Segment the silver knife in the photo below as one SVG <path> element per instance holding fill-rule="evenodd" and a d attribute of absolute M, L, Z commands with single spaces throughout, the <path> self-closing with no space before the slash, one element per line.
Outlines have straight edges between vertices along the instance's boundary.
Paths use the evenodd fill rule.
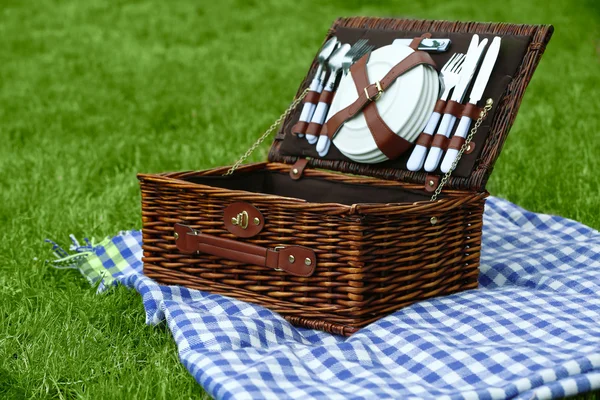
<path fill-rule="evenodd" d="M 484 38 L 479 44 L 479 37 L 476 33 L 472 38 L 460 76 L 459 82 L 453 91 L 451 99 L 459 103 L 462 102 L 467 88 L 477 68 L 480 59 L 488 40 Z M 425 171 L 430 172 L 435 170 L 439 164 L 443 150 L 438 147 L 432 146 L 429 151 L 425 164 Z M 449 137 L 451 131 L 456 121 L 456 117 L 450 114 L 444 114 L 441 122 L 436 133 Z"/>
<path fill-rule="evenodd" d="M 501 38 L 497 36 L 493 40 L 489 48 L 488 49 L 481 67 L 470 95 L 469 103 L 476 104 L 481 98 L 486 87 L 497 59 L 500 50 Z M 441 171 L 444 173 L 450 171 L 452 165 L 458 154 L 458 150 L 454 149 L 448 149 L 441 166 Z M 471 119 L 467 116 L 463 116 L 454 135 L 465 138 L 470 127 Z"/>

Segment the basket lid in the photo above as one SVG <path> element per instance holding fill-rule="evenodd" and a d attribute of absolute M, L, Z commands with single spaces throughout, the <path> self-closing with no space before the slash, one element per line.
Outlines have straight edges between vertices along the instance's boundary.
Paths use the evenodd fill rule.
<path fill-rule="evenodd" d="M 495 36 L 502 36 L 502 45 L 498 59 L 483 95 L 480 105 L 490 98 L 495 102 L 493 107 L 473 138 L 472 151 L 464 154 L 445 186 L 452 189 L 483 191 L 516 115 L 525 90 L 553 32 L 552 25 L 520 25 L 501 23 L 455 22 L 445 21 L 363 17 L 337 19 L 329 30 L 325 40 L 335 35 L 341 42 L 353 44 L 360 39 L 366 39 L 376 47 L 388 45 L 398 38 L 413 38 L 429 32 L 435 37 L 450 38 L 453 44 L 448 52 L 430 54 L 437 65 L 442 66 L 456 52 L 465 52 L 473 33 L 490 40 Z M 269 161 L 293 164 L 300 158 L 310 158 L 311 166 L 342 172 L 420 184 L 424 184 L 434 176 L 444 175 L 439 170 L 429 173 L 424 171 L 412 172 L 405 167 L 410 151 L 396 159 L 377 164 L 364 164 L 355 162 L 347 158 L 333 145 L 326 157 L 318 157 L 315 146 L 291 133 L 291 128 L 299 119 L 301 108 L 300 106 L 283 121 L 269 153 Z M 298 91 L 297 97 L 309 86 L 318 66 L 316 56 L 308 73 Z"/>

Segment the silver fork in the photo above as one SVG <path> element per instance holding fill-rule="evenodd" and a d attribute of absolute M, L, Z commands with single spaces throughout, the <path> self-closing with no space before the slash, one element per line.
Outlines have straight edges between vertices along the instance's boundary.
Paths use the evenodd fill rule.
<path fill-rule="evenodd" d="M 440 71 L 439 78 L 442 94 L 440 100 L 446 101 L 452 89 L 457 85 L 465 58 L 465 54 L 461 53 L 455 53 L 446 63 Z M 428 148 L 422 145 L 417 144 L 407 162 L 407 169 L 411 171 L 419 171 L 423 166 Z M 441 114 L 434 111 L 430 117 L 422 134 L 432 135 L 440 120 Z"/>
<path fill-rule="evenodd" d="M 367 45 L 368 41 L 365 39 L 361 39 L 356 42 L 344 57 L 342 63 L 342 69 L 345 76 L 348 73 L 350 66 L 366 53 L 365 49 L 370 46 Z"/>
<path fill-rule="evenodd" d="M 362 57 L 369 52 L 373 50 L 375 46 L 365 44 L 368 42 L 364 39 L 364 44 L 360 43 L 350 56 L 347 55 L 344 59 L 342 68 L 344 75 L 347 75 L 350 70 L 350 67 Z M 317 142 L 316 149 L 320 156 L 322 157 L 326 156 L 330 147 L 331 143 L 331 139 L 326 136 L 320 136 Z M 324 121 L 328 121 L 331 116 L 329 113 Z M 359 44 L 358 41 L 355 45 Z M 335 92 L 334 95 L 335 98 Z"/>
<path fill-rule="evenodd" d="M 455 53 L 446 63 L 440 72 L 439 77 L 442 93 L 440 99 L 446 101 L 449 95 L 451 89 L 455 87 L 458 82 L 460 73 L 466 56 L 462 53 Z"/>

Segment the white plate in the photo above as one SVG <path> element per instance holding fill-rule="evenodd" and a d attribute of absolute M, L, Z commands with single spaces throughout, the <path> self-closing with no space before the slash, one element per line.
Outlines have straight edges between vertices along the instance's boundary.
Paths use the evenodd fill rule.
<path fill-rule="evenodd" d="M 411 125 L 412 120 L 418 109 L 419 102 L 424 94 L 426 87 L 427 68 L 421 65 L 414 68 L 399 77 L 382 95 L 376 103 L 379 113 L 388 126 L 395 132 L 403 133 L 403 127 Z M 333 141 L 337 148 L 344 153 L 351 154 L 364 154 L 376 150 L 377 146 L 366 123 L 363 113 L 360 113 L 342 126 Z M 370 82 L 374 82 L 383 78 L 389 71 L 393 67 L 414 51 L 409 46 L 388 45 L 375 50 L 370 57 L 367 67 Z M 333 115 L 354 102 L 359 97 L 352 76 L 349 74 L 344 76 L 340 83 L 332 103 L 329 115 Z"/>
<path fill-rule="evenodd" d="M 411 123 L 411 130 L 408 137 L 409 141 L 414 142 L 424 127 L 431 112 L 435 102 L 437 99 L 438 84 L 437 73 L 430 68 L 427 68 L 426 91 L 424 92 L 418 108 L 415 113 L 415 117 Z M 377 148 L 372 151 L 360 154 L 352 154 L 341 152 L 347 157 L 355 161 L 369 164 L 382 162 L 389 159 Z"/>
<path fill-rule="evenodd" d="M 411 142 L 414 142 L 425 126 L 432 112 L 439 93 L 439 84 L 437 72 L 432 69 L 427 67 L 424 91 L 421 97 L 413 116 L 407 124 L 406 133 L 406 139 Z M 367 152 L 363 149 L 356 154 L 354 154 L 340 150 L 345 156 L 355 161 L 365 163 L 377 163 L 385 161 L 389 159 L 377 148 Z M 367 135 L 371 136 L 370 131 Z"/>

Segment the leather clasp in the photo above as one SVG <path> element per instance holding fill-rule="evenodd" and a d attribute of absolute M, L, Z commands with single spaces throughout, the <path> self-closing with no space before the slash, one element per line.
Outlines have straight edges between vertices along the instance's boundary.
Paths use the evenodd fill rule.
<path fill-rule="evenodd" d="M 239 237 L 246 238 L 252 237 L 260 233 L 264 227 L 265 221 L 264 217 L 260 211 L 257 208 L 250 204 L 245 202 L 235 202 L 228 206 L 224 211 L 224 224 L 226 229 L 231 233 Z"/>

